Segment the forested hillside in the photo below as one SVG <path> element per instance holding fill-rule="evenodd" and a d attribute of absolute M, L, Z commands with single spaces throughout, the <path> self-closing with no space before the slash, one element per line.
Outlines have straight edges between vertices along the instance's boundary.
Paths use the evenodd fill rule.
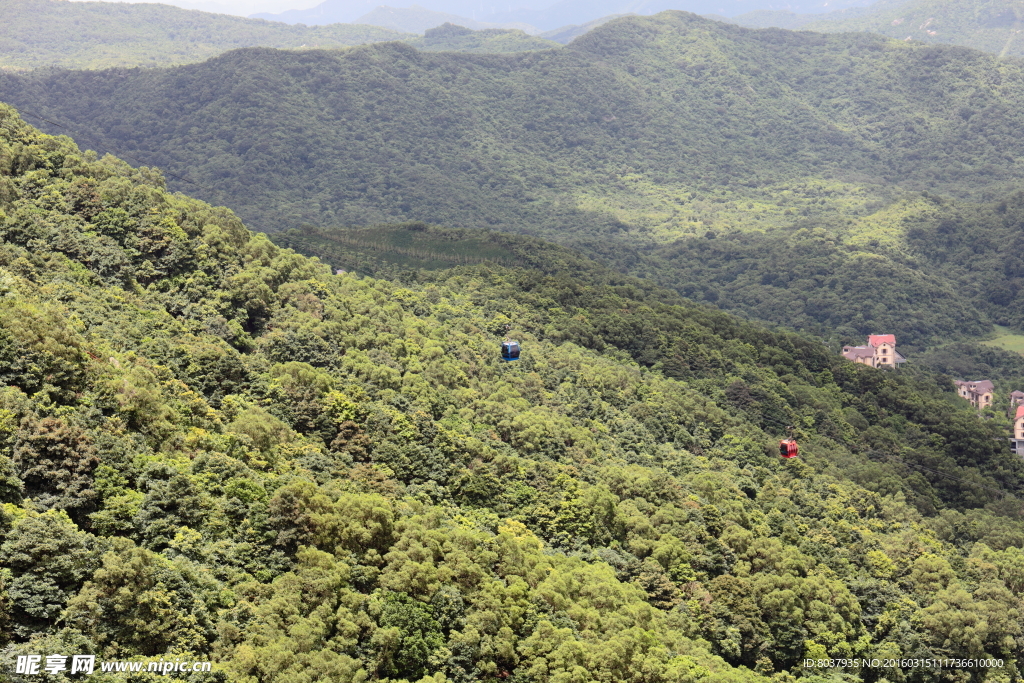
<path fill-rule="evenodd" d="M 250 46 L 285 48 L 341 47 L 409 38 L 414 36 L 374 26 L 362 25 L 298 26 L 179 8 L 162 4 L 106 2 L 74 2 L 66 0 L 0 0 L 0 69 L 28 69 L 46 67 L 98 69 L 122 66 L 160 66 L 199 62 L 232 49 Z"/>
<path fill-rule="evenodd" d="M 952 341 L 977 342 L 993 334 L 993 324 L 1016 330 L 1024 329 L 1024 275 L 1020 268 L 1021 236 L 1024 232 L 1024 195 L 1018 193 L 996 202 L 981 204 L 954 201 L 926 194 L 907 197 L 874 215 L 846 221 L 805 218 L 771 232 L 709 231 L 662 245 L 621 247 L 608 260 L 620 268 L 642 274 L 689 298 L 756 319 L 809 333 L 834 345 L 861 344 L 866 335 L 882 330 L 896 334 L 902 348 L 913 354 Z M 506 264 L 543 268 L 544 251 L 535 240 L 486 231 L 420 230 L 415 226 L 374 226 L 360 230 L 306 228 L 272 236 L 272 240 L 346 268 L 394 277 L 410 267 L 437 268 L 489 259 Z M 1024 386 L 1024 371 L 997 373 Z"/>
<path fill-rule="evenodd" d="M 166 192 L 159 172 L 80 152 L 69 139 L 43 135 L 0 108 L 0 353 L 4 359 L 0 392 L 0 621 L 6 662 L 21 654 L 95 653 L 103 660 L 178 658 L 215 661 L 215 672 L 190 681 L 751 681 L 833 671 L 802 669 L 804 657 L 962 657 L 1002 659 L 1001 669 L 972 664 L 955 675 L 1004 680 L 1020 654 L 1024 465 L 1006 451 L 1001 428 L 963 406 L 942 377 L 855 367 L 813 341 L 748 324 L 595 264 L 563 248 L 536 243 L 544 268 L 484 261 L 382 281 L 342 273 L 250 234 L 231 212 Z M 786 463 L 773 454 L 786 425 L 795 425 L 802 458 Z M 500 364 L 496 344 L 509 329 L 524 345 L 523 361 Z M 914 681 L 946 680 L 950 673 L 918 666 L 904 675 Z M 874 680 L 877 670 L 847 671 Z"/>
<path fill-rule="evenodd" d="M 688 298 L 757 319 L 803 331 L 832 342 L 836 349 L 850 343 L 861 344 L 866 335 L 881 329 L 896 334 L 902 348 L 914 354 L 928 345 L 955 339 L 976 340 L 991 333 L 993 322 L 1019 330 L 1024 324 L 1017 316 L 1020 281 L 1005 278 L 1004 262 L 1012 262 L 1019 250 L 1012 236 L 1021 230 L 1020 220 L 1011 220 L 1004 236 L 972 220 L 967 223 L 979 233 L 972 240 L 952 239 L 972 250 L 987 244 L 991 252 L 970 262 L 970 254 L 948 254 L 939 240 L 929 242 L 935 252 L 960 263 L 948 264 L 938 256 L 928 259 L 892 248 L 850 246 L 842 237 L 823 228 L 800 228 L 767 234 L 738 232 L 690 238 L 661 247 L 622 253 L 616 262 L 666 284 Z M 411 268 L 435 269 L 489 260 L 504 264 L 543 269 L 551 247 L 534 239 L 491 232 L 424 229 L 415 224 L 408 226 L 375 226 L 361 230 L 324 230 L 310 228 L 272 234 L 272 240 L 342 268 L 395 278 Z M 918 227 L 913 232 L 916 238 L 929 243 L 928 230 Z"/>
<path fill-rule="evenodd" d="M 1024 233 L 1024 194 L 1018 192 L 995 202 L 980 204 L 952 201 L 928 194 L 895 204 L 887 221 L 863 221 L 861 225 L 838 225 L 830 221 L 800 220 L 792 228 L 768 233 L 726 233 L 686 239 L 647 251 L 647 263 L 665 280 L 674 277 L 682 294 L 751 316 L 849 342 L 875 330 L 888 329 L 913 346 L 951 339 L 977 339 L 991 333 L 991 323 L 1024 330 L 1024 264 L 1021 260 L 1021 240 Z"/>
<path fill-rule="evenodd" d="M 997 196 L 1024 178 L 1024 71 L 1020 64 L 961 48 L 911 44 L 865 35 L 820 35 L 771 30 L 753 31 L 674 11 L 655 16 L 618 18 L 577 39 L 564 49 L 512 55 L 425 54 L 396 43 L 378 44 L 339 52 L 239 50 L 200 64 L 174 68 L 90 73 L 64 71 L 0 75 L 0 95 L 14 104 L 68 126 L 68 130 L 189 179 L 174 186 L 233 208 L 256 229 L 276 230 L 308 223 L 322 227 L 415 219 L 455 227 L 489 227 L 615 247 L 620 237 L 629 245 L 724 229 L 767 229 L 792 223 L 795 217 L 857 217 L 883 209 L 897 187 L 971 197 Z"/>
<path fill-rule="evenodd" d="M 993 323 L 1024 329 L 1015 258 L 1023 138 L 1024 74 L 1020 64 L 955 47 L 910 44 L 862 35 L 827 36 L 772 30 L 750 31 L 678 12 L 651 17 L 625 17 L 608 23 L 563 49 L 512 55 L 427 54 L 393 42 L 340 52 L 244 50 L 184 68 L 89 73 L 61 71 L 0 75 L 0 92 L 27 111 L 60 123 L 102 152 L 114 150 L 169 169 L 176 187 L 234 208 L 253 226 L 272 231 L 297 227 L 313 232 L 415 219 L 438 225 L 528 232 L 579 247 L 627 272 L 653 279 L 695 300 L 844 344 L 881 330 L 891 331 L 913 352 L 949 341 L 974 341 L 991 333 Z M 497 51 L 545 45 L 519 32 L 477 31 L 447 25 L 414 42 L 423 50 Z M 878 279 L 895 283 L 880 296 Z"/>

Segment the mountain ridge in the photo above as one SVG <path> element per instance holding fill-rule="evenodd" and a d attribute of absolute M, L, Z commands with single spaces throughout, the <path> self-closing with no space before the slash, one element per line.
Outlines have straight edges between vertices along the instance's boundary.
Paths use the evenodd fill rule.
<path fill-rule="evenodd" d="M 1013 134 L 1024 107 L 1024 72 L 1019 65 L 957 47 L 913 45 L 864 35 L 827 35 L 741 29 L 679 12 L 651 17 L 622 17 L 577 38 L 566 49 L 509 56 L 432 55 L 385 43 L 339 53 L 242 50 L 183 69 L 83 75 L 72 72 L 0 77 L 0 91 L 13 103 L 107 142 L 111 147 L 197 181 L 196 191 L 230 204 L 261 229 L 283 229 L 303 222 L 356 224 L 415 219 L 458 227 L 498 227 L 554 234 L 555 226 L 593 224 L 592 233 L 624 231 L 658 243 L 713 229 L 774 229 L 805 215 L 834 220 L 882 208 L 894 191 L 935 192 L 990 199 L 1008 192 L 1023 174 L 1020 136 Z M 239 116 L 279 131 L 259 140 L 234 127 Z M 259 184 L 274 169 L 276 190 Z M 319 147 L 310 147 L 303 132 L 315 131 Z M 194 127 L 204 131 L 198 138 L 184 134 Z"/>
<path fill-rule="evenodd" d="M 1024 42 L 1018 37 L 1024 25 L 1024 8 L 1012 0 L 996 2 L 989 0 L 879 0 L 868 7 L 835 11 L 822 15 L 797 14 L 792 12 L 758 12 L 722 19 L 741 25 L 756 28 L 775 27 L 823 32 L 865 31 L 901 40 L 913 40 L 937 44 L 955 44 L 1000 55 L 1018 58 L 1024 56 Z"/>
<path fill-rule="evenodd" d="M 410 36 L 378 27 L 353 25 L 320 27 L 303 27 L 183 9 L 164 4 L 101 2 L 73 2 L 66 0 L 0 0 L 0 10 L 7 19 L 0 27 L 0 68 L 9 69 L 68 67 L 90 69 L 124 66 L 160 66 L 201 61 L 234 48 L 259 45 L 284 48 L 343 47 L 385 40 L 399 40 Z"/>

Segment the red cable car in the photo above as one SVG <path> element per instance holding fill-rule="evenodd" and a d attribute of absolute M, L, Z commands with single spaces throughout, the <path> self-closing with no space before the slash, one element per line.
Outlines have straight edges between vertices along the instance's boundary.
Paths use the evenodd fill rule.
<path fill-rule="evenodd" d="M 792 458 L 797 457 L 799 449 L 796 440 L 790 437 L 780 441 L 779 448 L 781 457 L 789 459 Z"/>

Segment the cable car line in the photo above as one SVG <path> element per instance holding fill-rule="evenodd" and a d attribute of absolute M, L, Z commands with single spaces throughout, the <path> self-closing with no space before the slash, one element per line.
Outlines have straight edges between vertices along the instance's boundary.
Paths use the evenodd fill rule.
<path fill-rule="evenodd" d="M 505 362 L 520 361 L 521 348 L 519 342 L 515 340 L 511 340 L 507 339 L 501 343 L 501 360 Z"/>
<path fill-rule="evenodd" d="M 500 360 L 504 362 L 512 362 L 520 360 L 521 348 L 520 343 L 516 340 L 508 338 L 512 327 L 511 323 L 506 323 L 503 329 L 505 334 L 504 339 L 501 345 L 501 356 Z"/>
<path fill-rule="evenodd" d="M 893 454 L 872 450 L 868 454 L 882 454 L 890 461 L 929 472 L 942 477 L 997 493 L 1003 496 L 1015 496 L 1012 492 L 978 483 L 915 463 L 908 462 Z M 770 422 L 780 426 L 785 426 L 789 433 L 789 437 L 780 442 L 780 456 L 788 458 L 795 457 L 798 453 L 798 446 L 792 437 L 793 427 L 773 418 L 762 415 L 762 421 Z M 782 446 L 788 441 L 793 441 L 793 455 L 787 455 L 788 449 Z"/>
<path fill-rule="evenodd" d="M 914 463 L 907 462 L 895 455 L 883 453 L 889 459 L 901 464 L 929 472 L 942 477 L 1004 495 L 1015 495 L 1010 492 L 971 481 Z M 761 414 L 761 421 L 773 423 L 786 429 L 789 435 L 780 442 L 780 455 L 786 459 L 798 456 L 799 448 L 793 436 L 794 426 Z M 508 339 L 507 335 L 501 346 L 501 360 L 507 362 L 520 360 L 521 346 L 517 340 Z M 35 118 L 72 134 L 76 138 L 83 137 L 69 127 L 21 107 L 13 107 L 18 113 Z M 116 156 L 131 160 L 142 166 L 157 167 L 132 155 L 116 150 L 97 136 L 87 133 L 83 136 L 90 137 Z M 200 187 L 199 183 L 187 177 L 174 173 L 163 168 L 158 167 L 163 175 Z M 506 334 L 512 327 L 508 323 L 505 327 Z M 879 450 L 871 453 L 881 453 Z"/>
<path fill-rule="evenodd" d="M 1005 490 L 981 484 L 933 469 L 919 464 L 907 462 L 897 456 L 879 451 L 871 451 L 871 453 L 879 453 L 887 457 L 888 459 L 896 461 L 897 463 L 927 471 L 937 475 L 998 493 L 1002 495 L 1014 495 L 1013 493 Z"/>

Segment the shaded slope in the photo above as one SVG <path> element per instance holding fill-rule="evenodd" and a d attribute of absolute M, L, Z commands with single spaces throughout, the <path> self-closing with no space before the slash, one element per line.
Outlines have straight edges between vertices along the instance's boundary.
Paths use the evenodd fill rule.
<path fill-rule="evenodd" d="M 1024 197 L 1018 192 L 994 202 L 982 204 L 944 200 L 930 194 L 897 203 L 889 221 L 874 226 L 803 219 L 790 229 L 766 233 L 711 233 L 640 251 L 636 259 L 655 277 L 686 296 L 758 319 L 808 331 L 841 344 L 860 342 L 865 335 L 887 329 L 914 351 L 955 340 L 977 342 L 992 334 L 992 323 L 1018 330 L 1024 329 L 1024 263 L 1020 256 L 1024 231 Z"/>

